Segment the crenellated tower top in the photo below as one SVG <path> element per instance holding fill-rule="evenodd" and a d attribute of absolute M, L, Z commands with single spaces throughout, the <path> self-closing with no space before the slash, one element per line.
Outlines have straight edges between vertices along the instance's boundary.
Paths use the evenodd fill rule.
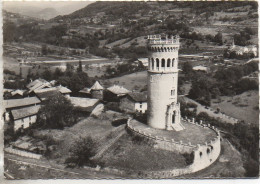
<path fill-rule="evenodd" d="M 161 35 L 148 35 L 148 43 L 149 45 L 160 44 L 170 44 L 179 45 L 179 36 L 177 35 L 173 36 Z"/>
<path fill-rule="evenodd" d="M 161 35 L 148 35 L 147 39 L 148 41 L 148 49 L 150 52 L 149 62 L 149 66 L 148 71 L 153 72 L 160 72 L 158 73 L 165 72 L 177 72 L 178 70 L 178 52 L 180 43 L 179 41 L 180 37 L 178 35 L 172 36 L 168 36 L 163 34 Z"/>

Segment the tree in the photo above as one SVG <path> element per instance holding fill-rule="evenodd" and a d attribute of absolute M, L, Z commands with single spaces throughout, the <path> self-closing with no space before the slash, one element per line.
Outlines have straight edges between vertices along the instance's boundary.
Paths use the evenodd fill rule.
<path fill-rule="evenodd" d="M 47 55 L 48 54 L 48 50 L 46 45 L 42 45 L 41 49 L 42 55 Z"/>
<path fill-rule="evenodd" d="M 65 97 L 62 94 L 58 93 L 57 94 L 50 96 L 45 103 L 45 105 L 40 108 L 38 115 L 37 122 L 43 126 L 41 127 L 48 128 L 56 128 L 61 129 L 65 126 L 69 126 L 75 123 L 76 119 L 73 113 L 73 106 L 70 101 L 70 100 Z"/>
<path fill-rule="evenodd" d="M 82 68 L 82 63 L 80 59 L 79 62 L 79 67 L 77 69 L 78 72 L 82 72 L 83 71 Z"/>
<path fill-rule="evenodd" d="M 221 46 L 223 44 L 222 35 L 222 34 L 223 33 L 219 32 L 215 35 L 214 40 L 214 41 L 220 44 Z"/>
<path fill-rule="evenodd" d="M 192 72 L 193 71 L 192 66 L 190 63 L 191 62 L 184 62 L 183 67 L 183 72 L 186 74 L 188 74 Z"/>
<path fill-rule="evenodd" d="M 91 164 L 91 166 L 93 162 L 89 159 L 92 157 L 96 154 L 97 145 L 91 137 L 85 137 L 87 138 L 79 137 L 72 145 L 70 149 L 70 157 L 67 158 L 65 162 L 67 164 L 70 166 L 72 165 L 75 166 L 81 167 L 85 165 L 86 164 Z"/>

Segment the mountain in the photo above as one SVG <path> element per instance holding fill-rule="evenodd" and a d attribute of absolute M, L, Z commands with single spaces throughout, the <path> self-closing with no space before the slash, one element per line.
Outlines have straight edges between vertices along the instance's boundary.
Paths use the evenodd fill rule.
<path fill-rule="evenodd" d="M 46 8 L 42 10 L 37 13 L 37 17 L 41 19 L 45 19 L 48 20 L 52 18 L 57 16 L 59 14 L 57 10 L 53 8 Z"/>
<path fill-rule="evenodd" d="M 56 1 L 48 2 L 23 2 L 25 1 L 19 2 L 9 2 L 5 1 L 7 2 L 3 2 L 3 9 L 9 12 L 16 13 L 23 15 L 24 15 L 41 19 L 47 20 L 55 17 L 59 15 L 64 15 L 72 13 L 77 10 L 82 8 L 89 4 L 94 3 L 92 2 L 87 1 L 73 2 L 68 2 L 70 1 L 65 2 L 61 1 L 55 2 Z"/>

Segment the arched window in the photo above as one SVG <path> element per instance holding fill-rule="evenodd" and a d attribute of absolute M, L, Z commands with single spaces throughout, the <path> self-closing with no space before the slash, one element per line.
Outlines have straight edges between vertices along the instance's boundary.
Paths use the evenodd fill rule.
<path fill-rule="evenodd" d="M 156 67 L 160 68 L 159 67 L 159 60 L 160 59 L 156 58 Z"/>
<path fill-rule="evenodd" d="M 172 59 L 172 67 L 174 67 L 174 63 L 175 59 Z"/>
<path fill-rule="evenodd" d="M 202 157 L 202 152 L 200 152 L 200 157 Z"/>
<path fill-rule="evenodd" d="M 154 59 L 152 57 L 151 61 L 152 69 L 154 69 Z"/>
<path fill-rule="evenodd" d="M 160 66 L 165 67 L 165 59 L 163 57 L 162 61 L 162 65 Z"/>
<path fill-rule="evenodd" d="M 171 59 L 169 57 L 167 60 L 167 67 L 170 67 Z"/>
<path fill-rule="evenodd" d="M 161 52 L 164 52 L 164 48 L 162 46 L 161 48 Z"/>
<path fill-rule="evenodd" d="M 208 147 L 207 149 L 207 154 L 211 153 L 210 152 L 210 149 Z"/>

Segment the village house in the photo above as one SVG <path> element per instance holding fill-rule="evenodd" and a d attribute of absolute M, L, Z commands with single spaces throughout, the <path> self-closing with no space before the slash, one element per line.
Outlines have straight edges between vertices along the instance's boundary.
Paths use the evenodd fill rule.
<path fill-rule="evenodd" d="M 51 88 L 38 89 L 34 91 L 36 95 L 37 96 L 42 100 L 40 101 L 44 101 L 49 97 L 53 95 L 55 95 L 59 93 L 63 94 L 66 97 L 70 97 L 70 93 L 73 92 L 69 89 L 60 85 L 61 86 L 49 87 Z"/>
<path fill-rule="evenodd" d="M 12 99 L 4 100 L 3 103 L 4 108 L 4 112 L 3 116 L 5 121 L 8 122 L 10 121 L 10 115 L 11 111 L 18 109 L 26 108 L 29 107 L 38 105 L 42 102 L 36 97 L 27 97 L 29 98 L 16 99 Z"/>
<path fill-rule="evenodd" d="M 32 93 L 36 90 L 47 88 L 51 88 L 52 86 L 49 82 L 43 79 L 37 79 L 33 81 L 26 86 L 28 89 L 28 94 Z"/>
<path fill-rule="evenodd" d="M 241 46 L 235 45 L 234 40 L 233 40 L 232 44 L 229 49 L 229 52 L 235 52 L 236 55 L 240 55 L 241 56 L 245 54 L 252 54 L 255 58 L 258 54 L 258 50 L 257 46 L 253 45 L 245 46 Z"/>
<path fill-rule="evenodd" d="M 192 69 L 195 71 L 199 71 L 208 72 L 208 68 L 204 66 L 198 65 L 199 66 L 194 66 Z"/>
<path fill-rule="evenodd" d="M 100 104 L 100 100 L 99 99 L 89 98 L 75 97 L 71 97 L 69 98 L 68 98 L 71 102 L 75 108 L 78 112 L 83 112 L 85 114 L 90 114 L 93 110 L 97 106 Z"/>
<path fill-rule="evenodd" d="M 119 108 L 123 111 L 129 113 L 133 113 L 137 112 L 144 113 L 147 111 L 147 92 L 132 92 L 130 93 L 129 93 L 125 96 L 120 99 L 120 103 Z"/>
<path fill-rule="evenodd" d="M 11 119 L 13 122 L 14 127 L 14 131 L 16 131 L 20 129 L 25 129 L 29 127 L 36 122 L 37 116 L 37 114 L 41 106 L 39 105 L 33 105 L 35 106 L 26 107 L 18 109 L 11 110 Z"/>
<path fill-rule="evenodd" d="M 121 86 L 115 85 L 112 86 L 108 88 L 104 91 L 104 100 L 112 102 L 119 102 L 120 98 L 124 96 L 130 92 L 129 90 Z"/>
<path fill-rule="evenodd" d="M 98 81 L 97 80 L 91 88 L 85 88 L 79 91 L 79 92 L 83 98 L 85 95 L 85 97 L 89 97 L 96 98 L 102 100 L 103 98 L 103 92 L 104 90 L 103 85 L 102 87 Z"/>

